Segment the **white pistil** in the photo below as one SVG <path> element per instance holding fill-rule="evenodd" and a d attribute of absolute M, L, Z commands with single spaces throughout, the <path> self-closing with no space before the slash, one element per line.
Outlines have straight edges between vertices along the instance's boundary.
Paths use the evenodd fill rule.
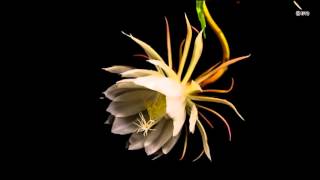
<path fill-rule="evenodd" d="M 151 120 L 147 121 L 146 120 L 141 112 L 139 113 L 140 119 L 138 117 L 137 122 L 139 123 L 134 122 L 134 124 L 138 126 L 137 130 L 135 131 L 138 133 L 142 133 L 143 131 L 143 135 L 146 136 L 147 136 L 149 131 L 153 131 L 156 130 L 151 128 L 156 122 L 156 121 L 149 119 Z"/>

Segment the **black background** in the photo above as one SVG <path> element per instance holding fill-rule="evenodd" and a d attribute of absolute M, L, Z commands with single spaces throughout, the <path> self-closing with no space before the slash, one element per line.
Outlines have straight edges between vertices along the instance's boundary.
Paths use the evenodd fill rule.
<path fill-rule="evenodd" d="M 27 64 L 32 66 L 21 89 L 29 96 L 24 105 L 32 109 L 32 119 L 38 120 L 28 132 L 32 136 L 18 137 L 22 144 L 16 151 L 16 156 L 24 163 L 16 163 L 23 168 L 32 167 L 29 172 L 42 173 L 48 177 L 65 173 L 72 176 L 84 175 L 109 177 L 112 175 L 123 176 L 127 174 L 135 178 L 152 178 L 151 174 L 157 177 L 164 177 L 192 175 L 202 177 L 214 178 L 218 176 L 229 177 L 273 177 L 280 173 L 284 177 L 297 174 L 307 175 L 314 170 L 310 164 L 316 160 L 315 152 L 316 134 L 314 123 L 318 119 L 312 115 L 316 112 L 316 105 L 310 104 L 317 101 L 317 61 L 314 50 L 316 39 L 314 35 L 316 14 L 309 1 L 304 1 L 299 4 L 312 14 L 308 17 L 296 17 L 294 13 L 297 9 L 291 1 L 276 2 L 264 1 L 230 1 L 214 0 L 208 1 L 207 5 L 229 41 L 232 57 L 251 54 L 250 60 L 241 62 L 230 67 L 223 80 L 212 87 L 227 88 L 231 77 L 235 77 L 235 87 L 231 95 L 222 95 L 235 104 L 247 121 L 242 122 L 231 110 L 222 106 L 214 106 L 229 120 L 233 133 L 233 141 L 228 143 L 226 129 L 217 121 L 214 129 L 207 129 L 213 159 L 211 163 L 204 157 L 194 163 L 190 161 L 200 153 L 201 139 L 197 133 L 191 138 L 185 159 L 178 161 L 182 148 L 181 140 L 169 155 L 153 161 L 142 151 L 127 151 L 124 146 L 129 136 L 112 135 L 110 131 L 111 127 L 103 124 L 109 114 L 105 111 L 110 101 L 100 98 L 104 90 L 120 78 L 116 75 L 106 73 L 101 68 L 117 64 L 125 64 L 140 67 L 146 67 L 145 62 L 131 56 L 143 51 L 128 38 L 121 34 L 123 30 L 151 44 L 164 58 L 166 54 L 164 15 L 169 19 L 174 49 L 185 35 L 184 13 L 187 13 L 192 25 L 200 29 L 195 10 L 195 1 L 176 2 L 166 1 L 139 1 L 95 3 L 43 4 L 35 11 L 29 11 L 27 16 L 19 17 L 23 31 L 19 34 L 24 41 L 23 46 L 28 47 L 25 54 L 30 61 L 20 63 L 21 70 Z M 208 38 L 205 42 L 204 58 L 199 61 L 200 70 L 208 67 L 221 57 L 220 47 L 214 35 L 207 28 Z"/>

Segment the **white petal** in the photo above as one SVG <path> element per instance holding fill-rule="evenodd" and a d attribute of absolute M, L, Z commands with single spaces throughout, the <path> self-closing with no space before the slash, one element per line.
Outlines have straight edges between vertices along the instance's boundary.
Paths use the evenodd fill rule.
<path fill-rule="evenodd" d="M 129 145 L 128 150 L 136 150 L 141 149 L 145 146 L 143 146 L 145 138 L 142 134 L 134 133 L 134 135 L 133 133 L 129 139 Z"/>
<path fill-rule="evenodd" d="M 149 132 L 144 143 L 145 148 L 147 146 L 148 146 L 159 137 L 163 130 L 163 128 L 167 120 L 166 119 L 162 119 L 158 124 L 153 127 L 154 130 Z"/>
<path fill-rule="evenodd" d="M 115 95 L 114 96 L 115 92 L 119 91 L 119 87 L 118 89 L 116 84 L 115 84 L 111 86 L 107 89 L 107 90 L 103 92 L 106 97 L 111 100 L 114 99 Z"/>
<path fill-rule="evenodd" d="M 129 79 L 122 79 L 124 80 L 120 80 L 116 82 L 117 87 L 120 88 L 135 89 L 143 88 L 144 87 L 134 84 L 133 82 L 127 81 L 125 81 Z"/>
<path fill-rule="evenodd" d="M 121 117 L 116 117 L 113 124 L 111 131 L 112 133 L 117 134 L 123 135 L 132 133 L 136 131 L 137 127 L 133 122 L 139 117 L 136 115 L 133 116 L 120 118 Z"/>
<path fill-rule="evenodd" d="M 198 119 L 198 111 L 195 104 L 191 102 L 190 101 L 191 110 L 189 120 L 189 131 L 192 133 L 194 133 L 196 123 Z"/>
<path fill-rule="evenodd" d="M 181 134 L 181 131 L 177 136 L 171 137 L 169 141 L 162 147 L 162 151 L 164 154 L 168 154 L 172 149 L 177 142 Z"/>
<path fill-rule="evenodd" d="M 167 114 L 173 119 L 173 136 L 177 136 L 181 130 L 184 124 L 186 117 L 186 112 L 185 108 L 186 104 L 185 99 L 180 97 L 166 97 L 166 106 L 167 104 L 166 110 Z"/>
<path fill-rule="evenodd" d="M 111 73 L 114 73 L 119 74 L 127 71 L 133 69 L 132 67 L 126 66 L 113 66 L 106 68 L 102 68 L 102 69 Z"/>
<path fill-rule="evenodd" d="M 145 106 L 143 101 L 124 102 L 113 102 L 115 101 L 111 102 L 107 109 L 107 111 L 111 113 L 113 115 L 117 117 L 125 117 L 133 115 L 138 113 L 144 110 L 145 110 Z"/>
<path fill-rule="evenodd" d="M 136 84 L 137 85 L 143 86 L 147 88 L 152 90 L 157 91 L 167 96 L 181 96 L 183 93 L 184 88 L 181 85 L 181 84 L 176 81 L 165 77 L 153 76 L 145 76 L 147 77 L 142 77 L 134 79 L 127 79 L 122 81 L 125 82 L 132 82 Z"/>
<path fill-rule="evenodd" d="M 211 161 L 210 149 L 208 144 L 207 135 L 205 130 L 203 126 L 199 120 L 198 119 L 197 124 L 198 127 L 202 138 L 203 146 L 205 153 L 210 161 Z"/>
<path fill-rule="evenodd" d="M 125 72 L 121 73 L 122 77 L 140 77 L 153 75 L 156 76 L 160 76 L 161 74 L 159 72 L 151 70 L 141 69 L 131 69 L 133 70 L 129 70 Z"/>
<path fill-rule="evenodd" d="M 130 34 L 131 35 L 125 34 L 127 33 L 121 32 L 125 35 L 129 37 L 144 49 L 144 50 L 149 57 L 149 58 L 163 61 L 164 62 L 160 55 L 154 50 L 151 46 L 137 38 L 136 38 Z"/>
<path fill-rule="evenodd" d="M 182 84 L 184 84 L 189 81 L 190 78 L 199 60 L 202 53 L 203 46 L 203 42 L 202 37 L 203 29 L 198 35 L 195 40 L 193 52 L 190 64 L 189 65 L 188 69 L 183 79 Z"/>
<path fill-rule="evenodd" d="M 114 98 L 113 101 L 119 102 L 130 101 L 143 101 L 147 99 L 156 94 L 156 92 L 146 89 L 141 89 L 139 90 L 135 90 L 127 92 L 124 93 Z"/>
<path fill-rule="evenodd" d="M 125 82 L 133 82 L 138 85 L 143 86 L 149 89 L 160 92 L 166 96 L 166 111 L 169 116 L 173 119 L 173 124 L 174 128 L 173 132 L 173 136 L 176 136 L 180 132 L 183 125 L 185 121 L 186 115 L 185 107 L 186 105 L 186 98 L 184 93 L 184 89 L 182 85 L 176 81 L 168 78 L 162 77 L 151 76 L 147 76 L 145 77 L 141 77 L 139 78 L 126 80 Z"/>
<path fill-rule="evenodd" d="M 107 119 L 104 124 L 112 124 L 114 121 L 115 117 L 113 115 L 109 115 Z"/>
<path fill-rule="evenodd" d="M 145 147 L 145 152 L 149 155 L 156 153 L 172 136 L 172 131 L 173 127 L 172 122 L 173 121 L 165 119 L 162 121 L 165 121 L 165 125 L 163 127 L 162 131 L 157 139 L 155 140 L 149 145 Z"/>
<path fill-rule="evenodd" d="M 118 83 L 111 86 L 104 92 L 104 94 L 108 99 L 113 100 L 114 100 L 114 98 L 126 92 L 128 92 L 139 89 L 144 89 L 144 87 L 139 86 L 131 82 L 126 82 L 121 83 Z"/>
<path fill-rule="evenodd" d="M 179 65 L 178 74 L 180 78 L 183 71 L 185 64 L 188 54 L 192 38 L 192 28 L 186 14 L 185 15 L 186 22 L 187 28 L 187 35 L 185 39 L 187 40 L 185 40 L 184 49 L 182 55 L 179 62 Z"/>

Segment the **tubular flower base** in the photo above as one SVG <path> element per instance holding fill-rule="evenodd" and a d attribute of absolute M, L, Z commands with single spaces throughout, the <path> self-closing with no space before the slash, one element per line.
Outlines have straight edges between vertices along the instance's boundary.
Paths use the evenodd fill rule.
<path fill-rule="evenodd" d="M 107 122 L 112 124 L 112 133 L 121 135 L 130 134 L 128 145 L 129 150 L 144 149 L 147 155 L 156 155 L 157 158 L 164 154 L 168 154 L 176 144 L 181 135 L 184 125 L 186 130 L 185 141 L 182 155 L 180 159 L 183 159 L 187 146 L 188 137 L 189 131 L 192 135 L 196 128 L 200 131 L 203 145 L 203 151 L 197 159 L 204 153 L 210 161 L 211 159 L 210 149 L 208 143 L 208 138 L 204 127 L 202 123 L 205 122 L 211 127 L 213 127 L 209 120 L 205 117 L 203 113 L 198 112 L 199 108 L 210 112 L 222 120 L 226 125 L 229 135 L 229 139 L 231 139 L 231 130 L 226 120 L 217 112 L 207 107 L 197 104 L 199 102 L 210 102 L 222 104 L 229 106 L 242 120 L 243 118 L 232 103 L 226 100 L 211 96 L 204 95 L 204 93 L 228 93 L 232 88 L 227 90 L 209 89 L 203 89 L 207 81 L 221 70 L 234 63 L 248 58 L 248 55 L 223 62 L 212 68 L 195 78 L 191 78 L 193 73 L 202 53 L 203 47 L 203 31 L 200 31 L 195 38 L 193 50 L 189 64 L 183 76 L 183 70 L 184 70 L 192 39 L 192 28 L 186 15 L 185 17 L 187 29 L 187 34 L 183 44 L 180 47 L 180 52 L 179 66 L 176 73 L 173 69 L 169 26 L 166 19 L 167 40 L 168 60 L 167 64 L 162 58 L 150 45 L 131 35 L 123 33 L 143 48 L 148 58 L 146 61 L 155 66 L 155 70 L 134 68 L 126 66 L 114 66 L 103 69 L 109 72 L 120 74 L 124 79 L 120 80 L 110 87 L 104 92 L 105 96 L 112 101 L 107 109 L 111 114 Z"/>

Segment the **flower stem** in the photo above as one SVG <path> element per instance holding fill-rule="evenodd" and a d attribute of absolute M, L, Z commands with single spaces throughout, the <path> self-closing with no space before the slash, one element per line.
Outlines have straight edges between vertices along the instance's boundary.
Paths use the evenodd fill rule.
<path fill-rule="evenodd" d="M 230 51 L 228 43 L 222 31 L 217 24 L 213 19 L 207 7 L 205 2 L 204 1 L 203 6 L 204 14 L 207 21 L 210 27 L 214 32 L 218 38 L 220 43 L 222 47 L 222 52 L 223 56 L 222 58 L 222 62 L 225 62 L 230 59 Z M 204 86 L 210 83 L 214 82 L 222 76 L 227 69 L 227 67 L 225 67 L 204 81 L 201 85 Z"/>

